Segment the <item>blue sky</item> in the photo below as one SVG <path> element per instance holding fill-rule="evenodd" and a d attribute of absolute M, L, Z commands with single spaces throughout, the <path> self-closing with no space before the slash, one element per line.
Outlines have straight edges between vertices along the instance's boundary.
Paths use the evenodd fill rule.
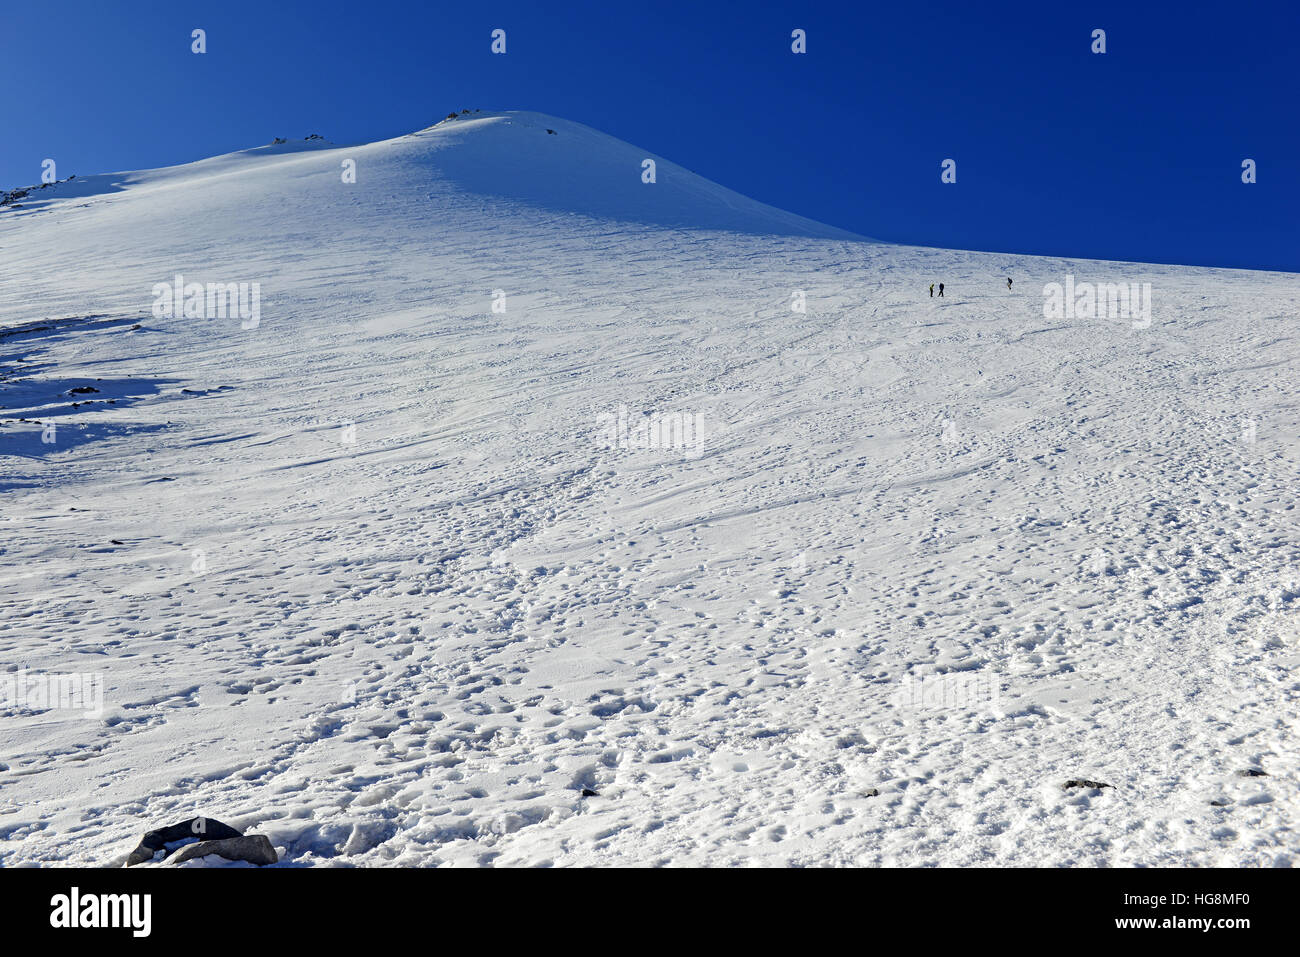
<path fill-rule="evenodd" d="M 59 176 L 163 166 L 313 132 L 339 143 L 368 141 L 420 129 L 455 109 L 531 109 L 582 122 L 648 149 L 754 198 L 873 237 L 916 244 L 1024 253 L 1300 271 L 1300 154 L 1295 57 L 1300 7 L 1294 0 L 1234 4 L 1103 2 L 722 3 L 718 2 L 462 3 L 314 0 L 113 3 L 60 0 L 59 4 L 6 3 L 0 63 L 6 114 L 0 134 L 0 186 L 38 183 L 43 158 L 55 158 Z M 507 30 L 507 55 L 490 54 L 491 30 Z M 190 53 L 191 30 L 206 29 L 208 53 Z M 792 54 L 790 33 L 807 30 L 808 53 Z M 957 183 L 940 183 L 940 163 L 957 161 Z M 1241 162 L 1256 160 L 1258 183 L 1241 183 Z M 1107 53 L 1090 52 L 1094 28 L 1107 31 Z"/>

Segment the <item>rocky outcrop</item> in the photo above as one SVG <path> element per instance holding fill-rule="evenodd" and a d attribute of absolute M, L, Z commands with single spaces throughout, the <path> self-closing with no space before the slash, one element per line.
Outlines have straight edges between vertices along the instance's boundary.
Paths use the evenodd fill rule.
<path fill-rule="evenodd" d="M 244 861 L 260 866 L 277 863 L 278 855 L 266 836 L 258 834 L 244 835 L 238 830 L 218 820 L 202 817 L 196 817 L 176 824 L 147 832 L 125 863 L 128 867 L 157 860 L 177 864 L 194 859 L 215 855 L 229 861 Z"/>
<path fill-rule="evenodd" d="M 128 867 L 151 861 L 162 850 L 164 860 L 179 847 L 197 841 L 210 841 L 241 837 L 241 832 L 217 820 L 203 817 L 196 817 L 177 824 L 149 831 L 145 834 L 140 843 L 130 855 L 126 863 Z"/>

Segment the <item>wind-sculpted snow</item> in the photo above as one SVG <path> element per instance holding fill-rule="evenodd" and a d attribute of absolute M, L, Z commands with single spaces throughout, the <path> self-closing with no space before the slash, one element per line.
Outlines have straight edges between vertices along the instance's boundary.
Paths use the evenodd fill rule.
<path fill-rule="evenodd" d="M 72 195 L 52 186 L 38 208 L 0 211 L 0 863 L 121 864 L 146 829 L 203 814 L 269 836 L 283 864 L 1291 864 L 1297 851 L 1297 461 L 1297 280 L 1285 274 L 1078 261 L 900 247 L 841 237 L 737 197 L 660 159 L 655 183 L 642 182 L 641 150 L 540 114 L 491 114 L 356 148 L 298 143 L 113 178 L 122 188 Z M 1045 318 L 1043 289 L 1070 277 L 1089 283 L 1151 283 L 1151 318 Z M 155 308 L 175 276 L 200 284 L 259 283 L 259 322 Z M 50 702 L 47 675 L 89 676 L 77 701 Z"/>

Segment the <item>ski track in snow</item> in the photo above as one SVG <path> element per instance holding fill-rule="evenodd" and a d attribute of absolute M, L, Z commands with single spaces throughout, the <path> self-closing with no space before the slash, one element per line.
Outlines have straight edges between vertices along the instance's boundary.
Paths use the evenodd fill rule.
<path fill-rule="evenodd" d="M 655 223 L 637 194 L 574 193 L 565 212 L 544 205 L 546 180 L 490 189 L 500 151 L 577 150 L 588 130 L 553 118 L 518 113 L 359 147 L 262 150 L 166 170 L 98 178 L 0 217 L 0 668 L 105 675 L 105 711 L 97 719 L 26 707 L 0 708 L 0 863 L 121 864 L 144 830 L 201 813 L 269 835 L 285 866 L 405 864 L 1290 865 L 1296 852 L 1297 611 L 1300 588 L 1297 276 L 902 247 L 841 237 L 741 200 L 662 162 L 657 185 L 639 183 L 640 151 L 606 138 L 584 144 L 589 163 L 628 162 L 634 190 L 689 184 L 683 208 Z M 196 281 L 261 281 L 262 321 L 154 319 L 151 288 L 178 273 Z M 1064 278 L 1152 283 L 1153 322 L 1043 318 L 1042 287 Z M 627 410 L 704 416 L 702 450 L 604 448 L 598 416 Z M 907 705 L 899 688 L 964 676 L 996 685 L 995 704 Z M 689 229 L 671 220 L 711 201 L 723 228 Z M 339 183 L 344 157 L 358 160 L 357 185 Z M 57 443 L 43 445 L 39 421 L 58 424 Z M 806 291 L 807 313 L 790 311 L 792 290 Z M 1115 787 L 1064 790 L 1075 777 Z"/>

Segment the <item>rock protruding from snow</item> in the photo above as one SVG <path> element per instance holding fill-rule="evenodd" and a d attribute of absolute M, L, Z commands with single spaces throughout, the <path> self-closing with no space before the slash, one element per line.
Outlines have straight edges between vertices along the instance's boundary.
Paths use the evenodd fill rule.
<path fill-rule="evenodd" d="M 179 847 L 196 842 L 211 843 L 244 836 L 240 831 L 215 819 L 196 817 L 176 824 L 147 832 L 128 858 L 126 866 L 132 866 L 152 861 L 161 850 L 164 860 Z"/>
<path fill-rule="evenodd" d="M 194 859 L 215 855 L 232 862 L 246 862 L 261 866 L 278 863 L 278 856 L 266 835 L 256 834 L 244 836 L 205 841 L 183 848 L 173 859 L 173 863 L 178 864 Z"/>

